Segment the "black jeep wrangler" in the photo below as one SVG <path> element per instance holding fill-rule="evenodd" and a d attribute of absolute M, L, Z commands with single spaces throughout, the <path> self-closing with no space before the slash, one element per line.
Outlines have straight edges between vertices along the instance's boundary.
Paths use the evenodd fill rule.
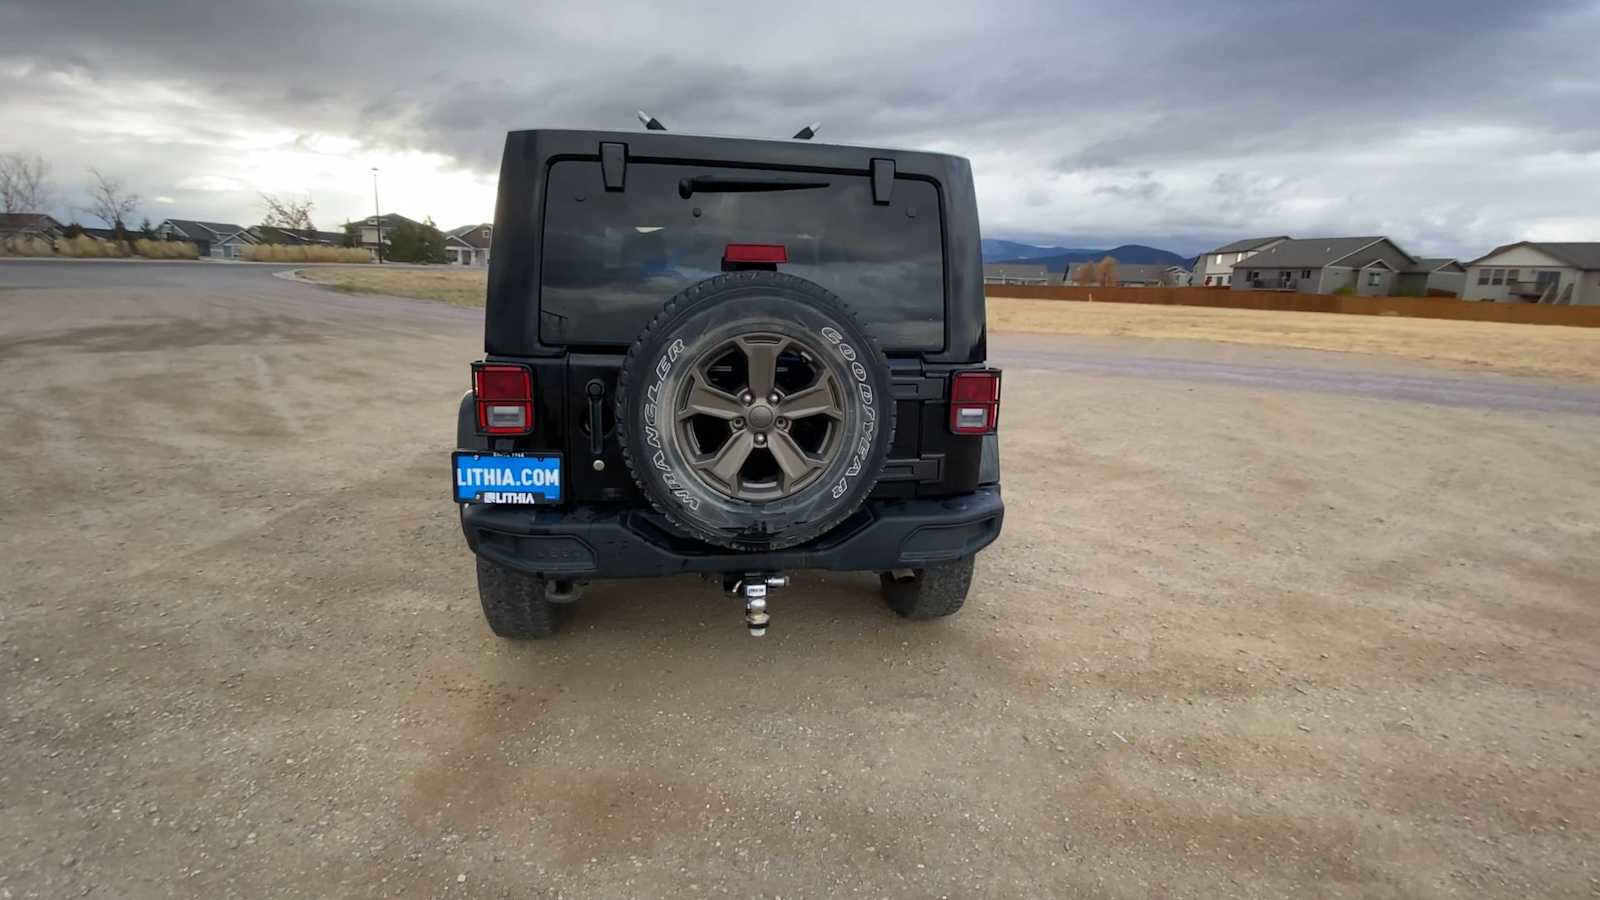
<path fill-rule="evenodd" d="M 472 364 L 473 388 L 460 402 L 452 480 L 488 623 L 496 634 L 514 639 L 550 635 L 588 580 L 703 573 L 742 597 L 752 633 L 765 632 L 767 589 L 787 584 L 786 569 L 814 568 L 879 572 L 888 606 L 909 619 L 945 616 L 961 608 L 971 583 L 975 553 L 996 539 L 1003 520 L 997 439 L 1001 373 L 985 365 L 986 335 L 979 229 L 969 162 L 947 155 L 780 141 L 710 138 L 675 134 L 534 130 L 509 133 L 502 162 L 487 300 L 484 360 Z"/>

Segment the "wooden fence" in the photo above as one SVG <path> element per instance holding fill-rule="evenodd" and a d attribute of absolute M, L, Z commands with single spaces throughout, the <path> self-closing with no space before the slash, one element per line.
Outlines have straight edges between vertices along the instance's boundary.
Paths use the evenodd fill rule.
<path fill-rule="evenodd" d="M 1236 291 L 1211 288 L 1087 287 L 1048 285 L 986 285 L 986 296 L 1090 302 L 1109 302 L 1385 316 L 1394 316 L 1530 324 L 1600 327 L 1600 306 L 1566 306 L 1462 301 L 1457 299 L 1435 298 L 1369 297 L 1284 292 Z"/>

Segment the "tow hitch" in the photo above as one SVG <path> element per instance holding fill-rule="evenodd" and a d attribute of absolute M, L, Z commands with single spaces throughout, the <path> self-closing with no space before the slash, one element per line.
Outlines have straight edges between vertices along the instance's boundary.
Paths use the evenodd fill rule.
<path fill-rule="evenodd" d="M 782 573 L 754 572 L 731 578 L 726 584 L 729 591 L 743 597 L 745 604 L 745 619 L 751 636 L 758 637 L 765 635 L 770 619 L 767 600 L 770 590 L 788 586 L 788 577 Z"/>

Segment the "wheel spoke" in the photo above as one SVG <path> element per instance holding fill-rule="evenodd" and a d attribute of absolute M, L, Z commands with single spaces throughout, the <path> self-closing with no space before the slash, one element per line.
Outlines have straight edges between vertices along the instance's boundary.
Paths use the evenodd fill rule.
<path fill-rule="evenodd" d="M 696 468 L 702 469 L 737 491 L 738 487 L 737 475 L 754 448 L 754 440 L 750 431 L 737 431 L 728 439 L 715 455 L 706 460 L 696 463 Z"/>
<path fill-rule="evenodd" d="M 778 358 L 787 341 L 783 340 L 771 341 L 758 341 L 744 338 L 739 343 L 746 357 L 750 392 L 757 398 L 763 398 L 772 392 L 776 383 L 776 370 Z"/>
<path fill-rule="evenodd" d="M 678 418 L 682 419 L 698 414 L 703 414 L 725 420 L 729 420 L 745 414 L 745 408 L 736 398 L 707 384 L 701 378 L 696 377 L 693 386 L 678 413 Z"/>
<path fill-rule="evenodd" d="M 835 400 L 834 391 L 834 381 L 831 373 L 824 370 L 816 383 L 809 387 L 783 398 L 777 407 L 779 414 L 791 419 L 800 419 L 817 415 L 827 415 L 837 419 L 844 419 L 843 411 Z"/>
<path fill-rule="evenodd" d="M 790 486 L 808 474 L 820 465 L 803 452 L 788 433 L 776 430 L 769 436 L 768 448 L 783 473 L 782 485 L 784 490 L 788 490 Z"/>

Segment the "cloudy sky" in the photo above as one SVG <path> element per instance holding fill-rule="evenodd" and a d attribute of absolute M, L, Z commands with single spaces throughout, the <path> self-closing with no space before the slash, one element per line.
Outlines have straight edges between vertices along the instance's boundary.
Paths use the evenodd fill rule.
<path fill-rule="evenodd" d="M 371 210 L 370 167 L 380 167 L 383 208 L 453 226 L 492 217 L 494 174 L 505 130 L 537 126 L 637 129 L 632 112 L 642 106 L 679 131 L 784 137 L 809 120 L 823 120 L 822 137 L 843 142 L 942 149 L 974 160 L 985 236 L 1094 247 L 1135 240 L 1191 254 L 1241 236 L 1389 233 L 1414 253 L 1472 256 L 1514 239 L 1600 240 L 1600 1 L 1491 3 L 1469 0 L 1138 2 L 867 2 L 529 3 L 498 4 L 311 2 L 0 0 L 0 152 L 41 153 L 51 162 L 64 207 L 79 205 L 87 165 L 124 178 L 143 198 L 142 215 L 257 222 L 261 191 L 312 196 L 321 228 Z"/>

